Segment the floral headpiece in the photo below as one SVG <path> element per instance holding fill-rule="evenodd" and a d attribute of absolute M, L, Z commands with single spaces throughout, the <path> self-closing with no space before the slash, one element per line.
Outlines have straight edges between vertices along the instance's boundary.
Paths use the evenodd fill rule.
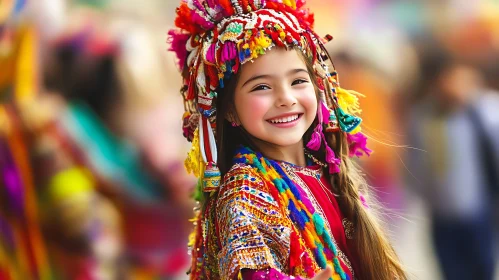
<path fill-rule="evenodd" d="M 184 85 L 182 91 L 186 111 L 183 118 L 183 127 L 184 135 L 193 145 L 186 162 L 186 169 L 199 176 L 203 192 L 211 192 L 216 190 L 220 183 L 220 173 L 217 167 L 217 151 L 214 133 L 216 126 L 216 105 L 217 91 L 224 86 L 224 81 L 237 72 L 242 64 L 255 59 L 273 47 L 297 48 L 312 60 L 321 92 L 321 104 L 318 108 L 318 124 L 307 147 L 313 150 L 318 150 L 324 141 L 326 148 L 326 159 L 331 173 L 339 172 L 340 161 L 326 143 L 323 131 L 323 126 L 328 131 L 343 131 L 349 134 L 348 138 L 351 148 L 350 155 L 370 154 L 370 150 L 365 147 L 365 137 L 359 133 L 361 119 L 354 115 L 361 112 L 358 103 L 358 93 L 340 89 L 337 74 L 328 58 L 324 43 L 332 37 L 322 39 L 313 32 L 313 16 L 304 6 L 305 0 L 183 0 L 177 11 L 175 25 L 179 28 L 169 31 L 170 50 L 175 52 L 179 61 L 179 65 L 184 75 Z"/>

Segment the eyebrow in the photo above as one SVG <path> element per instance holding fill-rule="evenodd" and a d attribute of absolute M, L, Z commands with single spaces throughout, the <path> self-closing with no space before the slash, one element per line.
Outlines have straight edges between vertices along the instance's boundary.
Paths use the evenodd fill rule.
<path fill-rule="evenodd" d="M 264 74 L 262 75 L 257 75 L 252 77 L 245 81 L 243 85 L 240 87 L 242 88 L 247 84 L 255 80 L 260 79 L 267 78 L 271 78 L 275 76 L 275 75 L 268 74 Z M 306 72 L 308 75 L 308 71 L 306 69 L 302 68 L 296 68 L 298 69 L 293 69 L 289 71 L 288 70 L 287 76 L 288 76 L 301 72 Z"/>

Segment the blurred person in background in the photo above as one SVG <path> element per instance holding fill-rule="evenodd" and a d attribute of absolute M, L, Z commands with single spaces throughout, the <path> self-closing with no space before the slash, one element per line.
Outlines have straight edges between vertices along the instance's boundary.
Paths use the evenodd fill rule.
<path fill-rule="evenodd" d="M 493 194 L 497 194 L 499 179 L 499 100 L 499 95 L 483 86 L 481 73 L 474 68 L 443 53 L 426 54 L 422 61 L 422 85 L 419 92 L 422 96 L 410 111 L 408 130 L 410 145 L 420 150 L 411 150 L 408 154 L 409 183 L 412 190 L 423 198 L 427 204 L 431 218 L 431 232 L 437 256 L 445 279 L 493 279 L 495 260 L 494 255 L 493 212 Z"/>
<path fill-rule="evenodd" d="M 48 92 L 38 95 L 33 108 L 26 113 L 26 121 L 30 124 L 33 137 L 33 164 L 36 182 L 41 203 L 42 220 L 45 236 L 49 244 L 51 261 L 59 279 L 112 279 L 124 274 L 122 221 L 117 204 L 113 201 L 123 187 L 122 182 L 114 180 L 113 170 L 119 167 L 126 168 L 123 164 L 124 155 L 122 145 L 110 130 L 116 129 L 116 105 L 120 103 L 120 93 L 119 82 L 115 72 L 115 63 L 118 52 L 118 48 L 114 41 L 99 37 L 89 29 L 63 36 L 49 48 L 49 58 L 43 68 L 45 86 Z"/>
<path fill-rule="evenodd" d="M 172 277 L 185 265 L 187 254 L 183 246 L 179 249 L 178 238 L 187 238 L 187 218 L 176 202 L 177 198 L 169 192 L 172 187 L 189 189 L 188 183 L 177 176 L 177 181 L 160 180 L 160 174 L 142 153 L 142 148 L 127 140 L 126 98 L 121 44 L 108 34 L 91 25 L 73 30 L 57 39 L 49 50 L 50 57 L 47 61 L 45 71 L 45 82 L 49 92 L 41 96 L 37 113 L 41 113 L 43 106 L 52 115 L 47 123 L 39 127 L 36 163 L 40 185 L 48 186 L 44 191 L 47 232 L 54 247 L 60 249 L 57 267 L 68 267 L 66 278 L 80 277 L 89 273 L 74 268 L 74 265 L 81 267 L 83 262 L 98 265 L 107 272 L 98 275 L 105 278 L 142 277 Z M 174 169 L 160 170 L 171 175 Z M 66 214 L 57 216 L 62 209 L 67 209 Z M 82 188 L 77 188 L 79 181 L 85 181 Z M 72 267 L 66 262 L 76 262 Z"/>

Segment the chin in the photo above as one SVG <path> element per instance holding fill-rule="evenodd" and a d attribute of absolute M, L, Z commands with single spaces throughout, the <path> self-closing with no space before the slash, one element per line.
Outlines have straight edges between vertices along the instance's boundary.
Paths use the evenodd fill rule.
<path fill-rule="evenodd" d="M 302 137 L 291 138 L 287 137 L 289 138 L 273 139 L 269 139 L 272 141 L 268 141 L 268 142 L 280 147 L 284 147 L 293 146 L 301 142 L 302 141 Z"/>

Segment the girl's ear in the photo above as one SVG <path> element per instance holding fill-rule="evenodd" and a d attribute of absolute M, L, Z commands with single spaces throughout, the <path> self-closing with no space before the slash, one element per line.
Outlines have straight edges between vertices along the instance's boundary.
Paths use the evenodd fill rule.
<path fill-rule="evenodd" d="M 239 119 L 237 118 L 237 114 L 235 113 L 233 109 L 229 109 L 231 110 L 228 110 L 225 116 L 226 121 L 227 120 L 231 123 L 236 125 L 240 125 Z"/>

